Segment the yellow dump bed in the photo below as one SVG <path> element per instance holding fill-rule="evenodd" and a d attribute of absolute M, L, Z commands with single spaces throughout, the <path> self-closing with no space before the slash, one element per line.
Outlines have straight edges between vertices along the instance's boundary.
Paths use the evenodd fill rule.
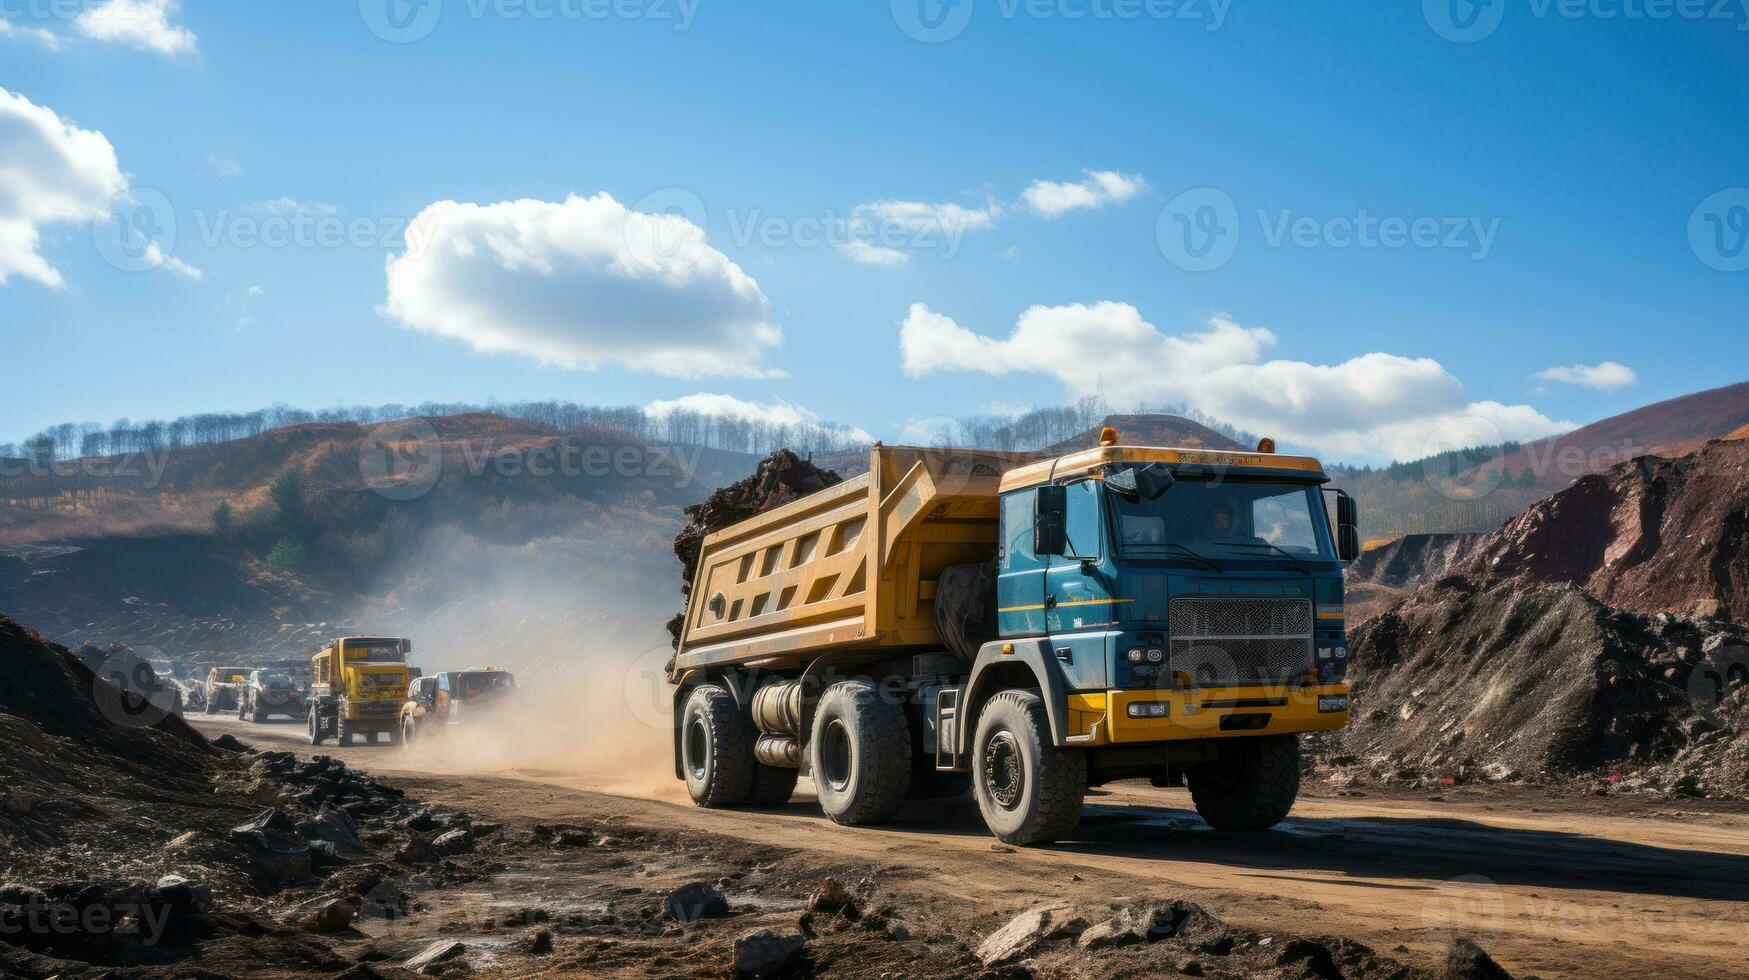
<path fill-rule="evenodd" d="M 676 660 L 677 671 L 726 664 L 751 664 L 775 668 L 792 666 L 828 649 L 939 647 L 932 606 L 937 576 L 948 565 L 992 559 L 997 549 L 999 485 L 1006 470 L 1040 459 L 1039 454 L 876 446 L 871 449 L 869 472 L 705 537 Z"/>

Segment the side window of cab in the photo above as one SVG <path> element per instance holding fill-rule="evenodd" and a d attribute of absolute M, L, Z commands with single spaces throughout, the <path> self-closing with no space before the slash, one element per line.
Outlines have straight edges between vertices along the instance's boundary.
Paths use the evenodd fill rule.
<path fill-rule="evenodd" d="M 1001 571 L 1012 571 L 1033 568 L 1038 563 L 1033 551 L 1035 492 L 1030 490 L 1011 493 L 1003 498 L 1001 522 L 1002 534 Z"/>
<path fill-rule="evenodd" d="M 1079 559 L 1099 559 L 1103 552 L 1100 514 L 1101 484 L 1094 480 L 1085 480 L 1066 486 L 1067 505 L 1065 526 L 1071 557 Z"/>

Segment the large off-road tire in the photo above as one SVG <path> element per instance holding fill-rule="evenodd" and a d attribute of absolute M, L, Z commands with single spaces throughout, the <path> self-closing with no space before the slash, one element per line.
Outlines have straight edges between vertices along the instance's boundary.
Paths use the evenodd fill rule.
<path fill-rule="evenodd" d="M 1187 783 L 1197 811 L 1210 826 L 1219 831 L 1258 831 L 1268 829 L 1283 820 L 1294 805 L 1300 782 L 1300 745 L 1296 735 L 1236 738 L 1222 743 L 1220 759 L 1192 767 L 1187 774 Z"/>
<path fill-rule="evenodd" d="M 417 724 L 414 718 L 409 716 L 402 719 L 400 723 L 401 742 L 402 748 L 411 748 L 418 737 Z"/>
<path fill-rule="evenodd" d="M 794 792 L 799 776 L 799 769 L 769 766 L 756 761 L 748 803 L 757 807 L 772 807 L 781 806 L 789 802 Z"/>
<path fill-rule="evenodd" d="M 307 723 L 308 743 L 313 746 L 318 746 L 322 743 L 323 737 L 322 712 L 313 708 L 308 711 L 306 717 Z"/>
<path fill-rule="evenodd" d="M 873 681 L 859 680 L 837 683 L 826 689 L 817 706 L 809 748 L 811 771 L 820 805 L 828 817 L 839 824 L 872 824 L 890 819 L 904 802 L 910 783 L 912 760 L 912 739 L 902 703 L 883 698 Z"/>
<path fill-rule="evenodd" d="M 336 745 L 340 747 L 350 747 L 353 743 L 353 733 L 343 713 L 336 716 L 335 727 L 335 737 Z"/>
<path fill-rule="evenodd" d="M 689 696 L 683 710 L 681 734 L 682 766 L 689 792 L 696 805 L 709 808 L 722 808 L 746 803 L 752 791 L 756 761 L 753 754 L 757 731 L 725 688 L 708 684 L 695 688 Z"/>
<path fill-rule="evenodd" d="M 979 714 L 972 751 L 973 791 L 988 829 L 1002 842 L 1019 845 L 1046 843 L 1068 836 L 1077 827 L 1087 784 L 1086 760 L 1082 750 L 1053 746 L 1045 706 L 1035 690 L 1004 690 L 991 697 Z"/>

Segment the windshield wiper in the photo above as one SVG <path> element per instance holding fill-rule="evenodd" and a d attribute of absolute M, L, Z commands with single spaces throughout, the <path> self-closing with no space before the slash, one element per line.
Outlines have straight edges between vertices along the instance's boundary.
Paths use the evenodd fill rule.
<path fill-rule="evenodd" d="M 1229 547 L 1261 547 L 1271 549 L 1284 557 L 1303 573 L 1310 574 L 1311 568 L 1293 554 L 1270 542 L 1259 540 L 1257 541 L 1227 542 Z"/>
<path fill-rule="evenodd" d="M 1162 547 L 1175 548 L 1184 553 L 1184 555 L 1215 572 L 1224 572 L 1224 568 L 1220 563 L 1182 544 L 1173 542 L 1144 546 L 1148 547 Z"/>

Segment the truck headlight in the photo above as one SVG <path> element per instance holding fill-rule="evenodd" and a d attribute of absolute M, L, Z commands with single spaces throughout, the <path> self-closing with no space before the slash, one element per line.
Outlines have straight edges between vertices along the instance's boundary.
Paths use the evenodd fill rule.
<path fill-rule="evenodd" d="M 1126 712 L 1129 718 L 1164 718 L 1169 716 L 1170 702 L 1132 702 L 1127 707 Z"/>
<path fill-rule="evenodd" d="M 1149 663 L 1156 664 L 1161 664 L 1164 660 L 1164 652 L 1158 648 L 1151 648 L 1146 651 L 1146 657 Z"/>
<path fill-rule="evenodd" d="M 1323 713 L 1333 713 L 1347 711 L 1349 707 L 1349 699 L 1347 695 L 1331 695 L 1318 697 L 1318 712 Z"/>
<path fill-rule="evenodd" d="M 1130 663 L 1134 664 L 1138 664 L 1142 662 L 1144 657 L 1144 653 L 1142 649 L 1138 648 L 1133 648 L 1127 652 L 1127 658 Z"/>

